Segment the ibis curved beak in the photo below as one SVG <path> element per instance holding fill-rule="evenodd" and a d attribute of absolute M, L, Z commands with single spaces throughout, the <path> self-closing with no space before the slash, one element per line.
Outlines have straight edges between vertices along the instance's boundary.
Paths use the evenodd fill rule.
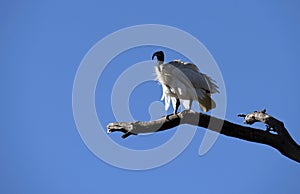
<path fill-rule="evenodd" d="M 157 52 L 155 52 L 152 56 L 152 61 L 156 55 L 157 57 Z"/>

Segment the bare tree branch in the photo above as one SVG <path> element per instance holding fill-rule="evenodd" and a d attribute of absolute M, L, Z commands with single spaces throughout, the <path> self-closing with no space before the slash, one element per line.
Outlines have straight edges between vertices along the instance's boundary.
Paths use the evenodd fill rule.
<path fill-rule="evenodd" d="M 135 135 L 143 133 L 157 132 L 173 128 L 181 124 L 188 124 L 198 126 L 209 129 L 213 131 L 219 132 L 224 135 L 237 138 L 248 141 L 268 145 L 276 149 L 285 156 L 295 161 L 300 163 L 300 147 L 293 139 L 285 128 L 283 123 L 266 113 L 266 109 L 258 112 L 256 111 L 249 114 L 239 114 L 240 117 L 244 117 L 244 123 L 250 125 L 256 122 L 261 122 L 266 124 L 266 130 L 264 130 L 248 127 L 232 123 L 228 121 L 216 118 L 205 114 L 192 111 L 185 111 L 181 112 L 176 115 L 171 115 L 157 120 L 146 122 L 118 122 L 107 124 L 107 132 L 109 133 L 117 131 L 123 132 L 122 138 L 126 138 L 131 135 Z M 216 125 L 212 125 L 208 123 L 223 123 L 221 129 Z"/>

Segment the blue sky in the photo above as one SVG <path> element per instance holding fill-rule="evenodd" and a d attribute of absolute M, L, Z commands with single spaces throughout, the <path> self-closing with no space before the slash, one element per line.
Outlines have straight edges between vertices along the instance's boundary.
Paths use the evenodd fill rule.
<path fill-rule="evenodd" d="M 299 193 L 300 165 L 280 154 L 270 147 L 223 136 L 219 137 L 212 149 L 201 158 L 198 154 L 198 148 L 206 130 L 199 128 L 188 148 L 171 162 L 161 167 L 144 171 L 133 171 L 116 168 L 97 158 L 85 145 L 77 131 L 72 112 L 72 91 L 75 75 L 81 61 L 90 48 L 101 39 L 113 32 L 122 28 L 140 24 L 161 24 L 173 26 L 189 33 L 201 41 L 215 58 L 221 70 L 226 85 L 227 99 L 227 108 L 226 119 L 236 123 L 243 121 L 235 115 L 265 108 L 269 113 L 282 121 L 296 141 L 300 142 L 297 119 L 300 95 L 299 90 L 300 39 L 299 10 L 300 4 L 296 1 L 147 1 L 106 1 L 1 1 L 0 12 L 1 104 L 0 169 L 0 193 L 167 193 Z M 97 112 L 105 113 L 103 117 L 99 117 L 104 126 L 114 120 L 109 102 L 110 86 L 122 70 L 140 61 L 149 60 L 156 47 L 150 48 L 137 48 L 121 54 L 107 67 L 106 72 L 116 72 L 110 77 L 106 74 L 100 79 L 106 79 L 108 85 L 97 84 L 96 99 Z M 160 87 L 154 82 L 148 82 L 139 86 L 131 96 L 130 109 L 136 120 L 149 120 L 149 114 L 145 111 L 151 102 L 160 99 Z M 159 145 L 172 136 L 174 129 L 149 136 L 134 136 L 124 140 L 120 139 L 121 133 L 110 134 L 110 138 L 124 146 L 137 149 L 143 149 Z M 179 54 L 166 50 L 167 60 L 178 58 Z M 137 101 L 146 94 L 145 101 Z M 254 125 L 260 128 L 264 125 Z M 127 63 L 119 64 L 122 60 Z"/>

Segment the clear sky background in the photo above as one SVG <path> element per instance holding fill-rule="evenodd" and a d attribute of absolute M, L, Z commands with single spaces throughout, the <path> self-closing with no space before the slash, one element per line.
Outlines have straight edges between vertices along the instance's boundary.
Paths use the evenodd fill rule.
<path fill-rule="evenodd" d="M 0 193 L 300 193 L 300 164 L 283 156 L 276 150 L 267 146 L 227 137 L 221 135 L 211 150 L 201 158 L 197 152 L 206 129 L 199 128 L 191 144 L 176 159 L 164 166 L 146 171 L 132 171 L 116 168 L 104 162 L 91 153 L 82 140 L 76 128 L 72 111 L 72 91 L 75 74 L 83 57 L 95 43 L 109 34 L 124 27 L 140 24 L 161 24 L 173 26 L 188 32 L 201 41 L 215 58 L 222 72 L 227 92 L 227 108 L 226 119 L 242 125 L 242 119 L 235 115 L 265 108 L 269 113 L 284 122 L 286 127 L 296 141 L 300 144 L 300 135 L 298 117 L 299 112 L 300 18 L 300 5 L 298 1 L 119 1 L 12 1 L 0 2 L 0 57 L 1 61 L 0 82 L 1 93 L 0 100 L 1 113 L 0 132 Z M 138 120 L 149 120 L 147 108 L 151 102 L 160 99 L 160 87 L 154 82 L 147 82 L 137 88 L 133 94 L 129 105 L 133 115 Z M 115 72 L 107 86 L 117 78 L 117 73 L 137 62 L 149 60 L 155 48 L 137 48 L 127 53 L 124 53 L 114 60 L 106 72 Z M 139 149 L 149 148 L 162 143 L 172 136 L 174 129 L 149 136 L 135 136 L 121 141 L 119 132 L 109 136 L 124 146 Z M 100 90 L 102 86 L 98 84 L 96 94 L 97 111 L 106 114 L 100 118 L 104 126 L 114 120 L 109 103 L 109 90 L 105 92 Z M 178 57 L 175 53 L 167 51 L 167 61 Z M 146 93 L 148 97 L 143 101 L 136 100 Z M 264 128 L 263 124 L 254 126 Z M 110 80 L 105 75 L 102 79 Z"/>

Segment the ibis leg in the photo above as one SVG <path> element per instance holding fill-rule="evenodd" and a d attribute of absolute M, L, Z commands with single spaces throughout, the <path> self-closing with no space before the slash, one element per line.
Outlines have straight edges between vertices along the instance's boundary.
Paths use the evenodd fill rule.
<path fill-rule="evenodd" d="M 177 97 L 176 102 L 176 107 L 174 111 L 174 114 L 177 114 L 178 109 L 180 105 L 180 101 Z"/>
<path fill-rule="evenodd" d="M 191 99 L 190 98 L 188 110 L 191 110 L 192 106 L 192 104 L 193 100 Z"/>

